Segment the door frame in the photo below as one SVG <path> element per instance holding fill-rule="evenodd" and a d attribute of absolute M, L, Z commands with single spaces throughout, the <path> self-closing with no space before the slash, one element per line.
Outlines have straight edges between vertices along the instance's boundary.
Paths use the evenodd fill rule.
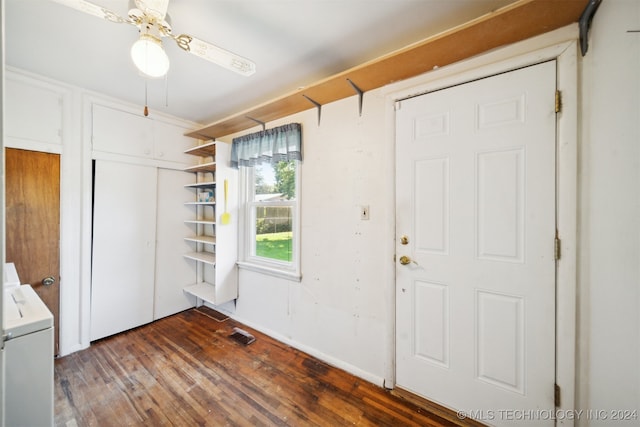
<path fill-rule="evenodd" d="M 61 278 L 61 238 L 62 234 L 61 219 L 61 183 L 62 161 L 60 154 L 5 146 L 3 150 L 5 165 L 5 186 L 7 182 L 7 159 L 11 156 L 13 169 L 11 175 L 13 182 L 18 181 L 18 185 L 23 184 L 27 188 L 33 187 L 28 178 L 25 183 L 20 177 L 24 176 L 21 167 L 27 162 L 33 162 L 42 167 L 51 168 L 47 172 L 57 169 L 57 173 L 47 173 L 46 181 L 51 182 L 53 186 L 57 185 L 56 197 L 49 198 L 51 205 L 57 203 L 57 216 L 54 227 L 54 217 L 48 217 L 45 223 L 57 229 L 57 240 L 44 240 L 50 243 L 57 242 L 56 248 L 57 252 L 57 265 L 52 269 L 51 261 L 55 260 L 47 250 L 48 254 L 44 259 L 50 261 L 47 269 L 43 263 L 37 269 L 42 275 L 37 275 L 24 264 L 25 260 L 21 243 L 13 238 L 11 244 L 16 259 L 6 261 L 14 261 L 20 274 L 21 284 L 29 284 L 48 307 L 53 316 L 53 328 L 54 332 L 53 351 L 54 358 L 60 356 Z M 54 279 L 54 284 L 48 289 L 37 282 L 46 275 L 51 275 Z M 11 218 L 11 225 L 19 224 L 23 225 L 27 223 L 14 213 Z M 29 199 L 24 202 L 31 207 L 26 210 L 31 212 L 34 207 L 40 208 L 39 202 L 34 202 Z M 3 202 L 5 207 L 4 216 L 6 230 L 7 228 L 7 196 L 5 193 Z M 14 194 L 10 201 L 14 202 L 24 200 L 18 195 Z M 7 233 L 4 237 L 5 251 L 5 258 L 7 247 Z M 37 181 L 41 181 L 45 178 L 36 172 Z M 57 181 L 49 178 L 57 175 Z M 30 178 L 35 178 L 33 174 L 27 173 Z M 28 232 L 28 237 L 33 237 L 32 232 Z"/>
<path fill-rule="evenodd" d="M 81 162 L 82 145 L 80 141 L 81 125 L 78 121 L 71 120 L 75 110 L 72 103 L 77 94 L 77 89 L 45 77 L 11 67 L 6 67 L 4 76 L 6 81 L 11 81 L 56 93 L 60 99 L 61 107 L 61 142 L 57 143 L 36 141 L 24 138 L 5 136 L 3 147 L 55 154 L 60 154 L 60 277 L 59 350 L 59 356 L 63 356 L 84 348 L 76 335 L 78 327 L 74 329 L 73 325 L 78 323 L 78 314 L 74 307 L 79 307 L 79 288 L 82 263 L 82 253 L 79 240 L 76 236 L 80 234 L 80 211 L 81 201 L 76 190 L 80 184 L 79 169 Z"/>
<path fill-rule="evenodd" d="M 562 93 L 562 111 L 556 115 L 556 159 L 556 192 L 557 226 L 562 244 L 562 252 L 556 268 L 556 382 L 561 391 L 559 410 L 566 411 L 575 410 L 576 347 L 577 245 L 577 188 L 578 100 L 578 28 L 576 23 L 566 27 L 463 61 L 387 87 L 382 91 L 385 98 L 386 137 L 393 148 L 393 162 L 395 166 L 395 115 L 396 102 L 403 99 L 550 60 L 557 60 L 557 89 Z M 387 292 L 391 324 L 387 338 L 390 362 L 385 377 L 385 384 L 392 388 L 395 384 L 395 353 L 396 349 L 395 334 L 395 274 Z M 557 425 L 573 425 L 573 419 L 558 420 Z M 393 201 L 395 213 L 395 184 Z"/>

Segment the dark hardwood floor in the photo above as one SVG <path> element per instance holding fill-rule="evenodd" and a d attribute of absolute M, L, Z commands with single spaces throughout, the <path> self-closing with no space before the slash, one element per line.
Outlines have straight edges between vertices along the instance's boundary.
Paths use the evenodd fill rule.
<path fill-rule="evenodd" d="M 134 425 L 157 426 L 225 426 L 343 426 L 348 425 L 371 426 L 446 426 L 457 425 L 393 395 L 387 391 L 244 326 L 230 319 L 220 322 L 192 309 L 139 328 L 93 343 L 90 348 L 55 360 L 55 422 L 57 426 L 115 426 Z M 256 341 L 246 346 L 230 337 L 234 327 L 240 327 L 255 336 Z"/>

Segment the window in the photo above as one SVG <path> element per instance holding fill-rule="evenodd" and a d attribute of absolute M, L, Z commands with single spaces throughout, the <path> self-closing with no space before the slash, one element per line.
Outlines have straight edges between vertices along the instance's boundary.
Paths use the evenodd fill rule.
<path fill-rule="evenodd" d="M 298 122 L 288 124 L 235 138 L 232 140 L 231 166 L 241 169 L 241 186 L 243 190 L 242 202 L 244 206 L 243 213 L 243 237 L 241 241 L 242 261 L 238 263 L 242 267 L 261 271 L 287 278 L 300 280 L 299 229 L 299 198 L 300 194 L 299 175 L 299 163 L 302 159 L 302 137 L 301 126 Z"/>
<path fill-rule="evenodd" d="M 240 167 L 244 186 L 244 222 L 245 228 L 244 251 L 244 262 L 241 266 L 268 272 L 288 278 L 299 279 L 299 196 L 299 162 L 295 160 L 279 161 L 274 164 L 265 162 L 251 167 Z"/>

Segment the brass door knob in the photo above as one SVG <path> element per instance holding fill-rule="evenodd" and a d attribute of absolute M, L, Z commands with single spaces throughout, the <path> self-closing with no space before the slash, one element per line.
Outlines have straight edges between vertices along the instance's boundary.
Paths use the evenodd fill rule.
<path fill-rule="evenodd" d="M 401 256 L 399 260 L 401 265 L 407 265 L 411 263 L 413 261 L 407 256 Z"/>
<path fill-rule="evenodd" d="M 54 284 L 55 282 L 55 278 L 52 276 L 47 276 L 49 277 L 45 277 L 42 281 L 42 284 L 45 286 L 50 286 Z"/>

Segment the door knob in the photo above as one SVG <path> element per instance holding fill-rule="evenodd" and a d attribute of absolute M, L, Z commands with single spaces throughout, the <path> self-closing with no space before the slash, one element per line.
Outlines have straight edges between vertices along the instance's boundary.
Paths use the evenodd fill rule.
<path fill-rule="evenodd" d="M 400 264 L 405 265 L 407 265 L 413 262 L 414 263 L 417 265 L 417 262 L 413 261 L 410 257 L 406 256 L 402 255 L 399 260 Z"/>
<path fill-rule="evenodd" d="M 45 277 L 42 281 L 42 284 L 45 286 L 50 286 L 54 284 L 55 282 L 55 278 L 52 276 L 47 276 L 49 277 Z"/>

